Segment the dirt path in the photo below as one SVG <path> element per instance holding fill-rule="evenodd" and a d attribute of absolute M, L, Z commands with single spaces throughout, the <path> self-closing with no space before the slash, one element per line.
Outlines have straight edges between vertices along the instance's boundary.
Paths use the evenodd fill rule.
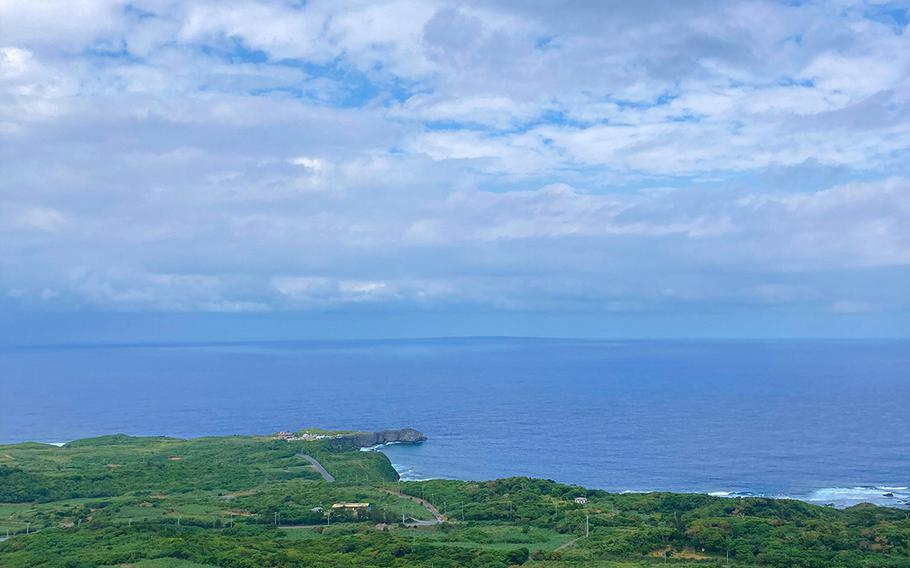
<path fill-rule="evenodd" d="M 393 491 L 386 489 L 382 489 L 382 491 L 400 498 L 408 499 L 419 504 L 429 511 L 433 515 L 434 519 L 425 521 L 417 520 L 409 524 L 412 526 L 426 526 L 440 524 L 449 520 L 433 505 L 429 501 L 413 496 L 403 494 L 399 492 Z"/>
<path fill-rule="evenodd" d="M 561 545 L 553 550 L 553 552 L 557 552 L 574 545 L 581 537 L 577 537 L 577 538 L 571 540 Z"/>
<path fill-rule="evenodd" d="M 311 464 L 321 475 L 325 481 L 330 482 L 334 482 L 335 478 L 323 467 L 321 463 L 314 458 L 308 455 L 302 454 L 297 454 L 297 457 L 301 457 Z"/>

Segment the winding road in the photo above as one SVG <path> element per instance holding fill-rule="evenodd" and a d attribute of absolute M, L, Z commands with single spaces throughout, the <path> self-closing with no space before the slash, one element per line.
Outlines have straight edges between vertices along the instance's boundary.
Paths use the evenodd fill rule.
<path fill-rule="evenodd" d="M 303 458 L 313 466 L 320 474 L 326 482 L 334 482 L 335 478 L 324 468 L 320 462 L 311 456 L 304 454 L 297 454 L 297 457 Z"/>
<path fill-rule="evenodd" d="M 408 499 L 419 504 L 432 514 L 434 518 L 431 520 L 415 520 L 407 526 L 430 526 L 442 523 L 448 520 L 433 504 L 424 499 L 385 489 L 381 491 L 403 499 Z M 311 456 L 304 454 L 297 454 L 297 456 L 305 460 L 317 470 L 326 482 L 334 482 L 335 478 L 325 469 L 320 462 Z"/>
<path fill-rule="evenodd" d="M 432 520 L 416 520 L 412 523 L 408 523 L 407 526 L 430 526 L 449 521 L 434 505 L 427 500 L 382 488 L 382 491 L 395 496 L 413 501 L 419 504 L 429 511 L 433 515 L 434 519 Z"/>

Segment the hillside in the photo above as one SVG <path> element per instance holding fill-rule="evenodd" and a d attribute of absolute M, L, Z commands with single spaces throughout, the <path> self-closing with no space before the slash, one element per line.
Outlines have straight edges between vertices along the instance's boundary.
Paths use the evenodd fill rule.
<path fill-rule="evenodd" d="M 793 501 L 654 493 L 618 495 L 536 479 L 514 478 L 483 482 L 447 481 L 401 482 L 384 453 L 359 451 L 350 444 L 338 444 L 334 434 L 320 431 L 321 438 L 285 440 L 270 436 L 215 437 L 186 440 L 115 435 L 76 441 L 61 447 L 39 444 L 0 445 L 0 540 L 0 567 L 136 566 L 140 567 L 379 566 L 526 566 L 556 568 L 588 566 L 754 566 L 855 567 L 910 566 L 910 521 L 906 512 L 864 505 L 841 511 Z"/>

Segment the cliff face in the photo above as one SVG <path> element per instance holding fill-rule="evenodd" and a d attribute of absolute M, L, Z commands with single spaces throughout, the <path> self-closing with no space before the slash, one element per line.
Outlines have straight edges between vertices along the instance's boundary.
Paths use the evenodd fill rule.
<path fill-rule="evenodd" d="M 406 428 L 397 430 L 386 430 L 378 432 L 360 433 L 353 435 L 356 442 L 360 447 L 367 447 L 394 442 L 407 443 L 414 443 L 424 441 L 427 439 L 425 435 L 414 429 Z"/>
<path fill-rule="evenodd" d="M 344 435 L 332 440 L 334 447 L 344 448 L 357 447 L 357 448 L 370 447 L 394 442 L 403 443 L 415 443 L 424 441 L 428 438 L 422 433 L 417 430 L 410 428 L 393 430 L 385 430 L 377 432 L 363 432 Z"/>

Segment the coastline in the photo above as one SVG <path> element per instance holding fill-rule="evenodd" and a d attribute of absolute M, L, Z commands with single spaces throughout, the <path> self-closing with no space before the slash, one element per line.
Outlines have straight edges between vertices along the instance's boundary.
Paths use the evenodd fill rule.
<path fill-rule="evenodd" d="M 887 507 L 900 510 L 910 509 L 910 484 L 892 483 L 870 483 L 868 484 L 821 487 L 804 494 L 785 492 L 772 493 L 745 489 L 733 490 L 725 490 L 683 491 L 671 489 L 632 489 L 606 490 L 620 494 L 674 493 L 685 494 L 695 494 L 732 499 L 743 497 L 756 497 L 772 499 L 800 501 L 814 505 L 843 509 L 864 503 L 870 503 L 879 507 Z M 392 446 L 407 446 L 415 443 L 404 441 L 392 441 L 359 448 L 360 452 L 380 452 L 387 457 L 402 481 L 431 481 L 437 479 L 458 480 L 459 478 L 446 475 L 432 475 L 420 474 L 420 465 L 398 463 L 382 449 Z M 51 446 L 62 447 L 70 442 L 37 442 Z M 575 484 L 570 481 L 562 483 Z"/>
<path fill-rule="evenodd" d="M 842 509 L 865 503 L 902 510 L 910 509 L 910 484 L 894 483 L 871 483 L 817 488 L 804 495 L 792 492 L 772 493 L 745 489 L 733 490 L 723 490 L 683 491 L 672 489 L 633 489 L 605 490 L 620 494 L 674 493 L 683 494 L 698 494 L 722 498 L 745 498 L 752 497 L 782 500 L 794 500 L 820 506 L 831 506 L 838 509 Z M 459 480 L 459 478 L 447 475 L 427 475 L 420 472 L 420 465 L 398 463 L 382 449 L 393 446 L 413 446 L 416 442 L 398 441 L 391 441 L 359 448 L 360 452 L 381 452 L 386 456 L 402 481 L 411 482 L 419 482 L 435 480 Z M 36 442 L 57 447 L 64 447 L 68 442 Z M 569 480 L 562 483 L 575 484 Z"/>
<path fill-rule="evenodd" d="M 841 509 L 865 503 L 902 510 L 910 508 L 910 486 L 898 483 L 871 483 L 858 485 L 822 487 L 814 489 L 806 494 L 791 492 L 772 493 L 747 490 L 720 490 L 682 491 L 671 489 L 635 489 L 605 490 L 621 494 L 674 493 L 687 494 L 698 494 L 722 498 L 743 498 L 752 497 L 782 500 L 794 500 L 820 506 L 830 506 Z M 456 480 L 460 478 L 444 475 L 432 475 L 420 474 L 420 465 L 398 463 L 382 450 L 386 447 L 403 443 L 391 442 L 370 447 L 361 448 L 361 451 L 377 451 L 386 454 L 402 481 L 419 482 L 441 479 L 446 480 Z M 564 483 L 575 484 L 570 481 L 560 481 Z"/>

